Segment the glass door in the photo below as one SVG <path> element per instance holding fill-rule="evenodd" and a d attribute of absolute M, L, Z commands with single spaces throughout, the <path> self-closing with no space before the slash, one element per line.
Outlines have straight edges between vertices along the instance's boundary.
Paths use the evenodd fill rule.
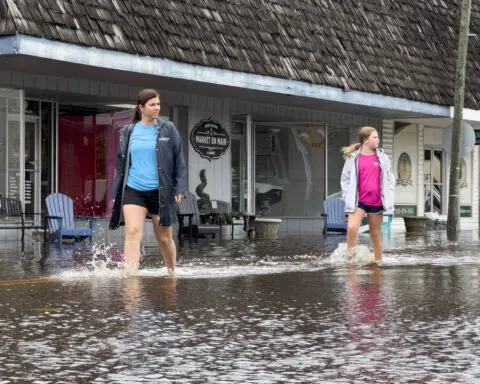
<path fill-rule="evenodd" d="M 25 177 L 24 188 L 25 210 L 25 215 L 27 220 L 32 220 L 36 217 L 32 214 L 40 212 L 40 198 L 41 188 L 40 171 L 41 167 L 40 156 L 40 151 L 41 135 L 38 118 L 31 117 L 27 116 L 25 123 Z"/>
<path fill-rule="evenodd" d="M 443 212 L 443 175 L 444 171 L 443 162 L 443 154 L 442 150 L 432 149 L 426 149 L 424 152 L 424 187 L 425 193 L 424 198 L 425 208 L 425 212 L 433 212 L 441 215 Z"/>
<path fill-rule="evenodd" d="M 55 180 L 56 158 L 55 143 L 56 139 L 55 130 L 56 103 L 41 101 L 40 120 L 40 131 L 38 139 L 40 142 L 40 176 L 40 212 L 45 214 L 47 211 L 45 202 L 48 195 L 54 191 Z"/>
<path fill-rule="evenodd" d="M 250 149 L 248 144 L 250 135 L 248 133 L 248 116 L 244 115 L 239 116 L 232 116 L 231 125 L 231 158 L 232 180 L 232 211 L 237 212 L 250 212 L 249 200 L 251 200 L 251 196 L 249 196 L 249 153 Z"/>

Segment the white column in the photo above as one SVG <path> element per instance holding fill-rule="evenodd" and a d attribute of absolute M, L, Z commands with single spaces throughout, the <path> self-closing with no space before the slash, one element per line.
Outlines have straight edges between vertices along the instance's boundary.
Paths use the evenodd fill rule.
<path fill-rule="evenodd" d="M 389 157 L 391 161 L 393 161 L 394 149 L 394 121 L 388 120 L 383 120 L 382 133 L 381 138 L 382 136 L 382 147 L 385 152 L 385 154 Z M 393 168 L 393 163 L 392 166 Z"/>
<path fill-rule="evenodd" d="M 417 216 L 424 216 L 424 203 L 425 205 L 424 196 L 424 124 L 417 124 L 417 162 L 416 166 L 417 170 L 417 196 L 416 200 L 417 202 Z"/>
<path fill-rule="evenodd" d="M 472 154 L 472 178 L 473 182 L 472 195 L 472 225 L 474 230 L 479 230 L 479 197 L 480 199 L 479 190 L 479 148 L 480 147 L 476 146 Z"/>
<path fill-rule="evenodd" d="M 249 213 L 255 213 L 255 154 L 255 143 L 254 128 L 252 122 L 252 117 L 249 113 L 247 116 L 247 129 L 246 133 L 247 147 L 247 181 L 248 179 L 247 188 L 247 204 Z"/>
<path fill-rule="evenodd" d="M 25 94 L 24 90 L 20 90 L 19 94 L 20 126 L 20 138 L 19 161 L 20 170 L 19 185 L 19 195 L 23 206 L 23 210 L 25 210 Z"/>

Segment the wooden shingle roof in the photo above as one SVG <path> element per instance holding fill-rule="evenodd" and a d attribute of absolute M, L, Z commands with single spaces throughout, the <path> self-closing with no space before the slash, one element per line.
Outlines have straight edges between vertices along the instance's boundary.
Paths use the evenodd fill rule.
<path fill-rule="evenodd" d="M 0 0 L 0 34 L 6 35 L 18 33 L 71 43 L 170 59 L 178 61 L 340 87 L 346 90 L 359 90 L 444 105 L 453 105 L 455 61 L 460 13 L 460 0 L 137 0 Z M 479 32 L 479 36 L 470 38 L 465 107 L 480 109 L 480 4 L 474 2 L 471 23 L 471 33 Z"/>

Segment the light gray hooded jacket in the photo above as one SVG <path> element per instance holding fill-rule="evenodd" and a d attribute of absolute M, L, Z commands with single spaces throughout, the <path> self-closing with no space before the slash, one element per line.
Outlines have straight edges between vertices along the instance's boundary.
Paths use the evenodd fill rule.
<path fill-rule="evenodd" d="M 358 164 L 359 150 L 353 152 L 345 161 L 341 177 L 342 198 L 345 202 L 345 211 L 348 213 L 354 212 L 357 206 L 358 198 Z M 377 149 L 376 153 L 378 158 L 381 169 L 381 190 L 382 202 L 384 209 L 387 213 L 394 213 L 394 198 L 395 180 L 391 168 L 391 164 L 389 159 L 382 149 Z"/>

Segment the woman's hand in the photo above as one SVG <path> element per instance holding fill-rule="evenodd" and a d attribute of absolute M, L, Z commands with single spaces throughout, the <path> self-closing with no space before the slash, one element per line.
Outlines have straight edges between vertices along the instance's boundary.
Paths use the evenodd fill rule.
<path fill-rule="evenodd" d="M 180 202 L 185 198 L 184 195 L 175 195 L 175 200 L 178 204 Z"/>

